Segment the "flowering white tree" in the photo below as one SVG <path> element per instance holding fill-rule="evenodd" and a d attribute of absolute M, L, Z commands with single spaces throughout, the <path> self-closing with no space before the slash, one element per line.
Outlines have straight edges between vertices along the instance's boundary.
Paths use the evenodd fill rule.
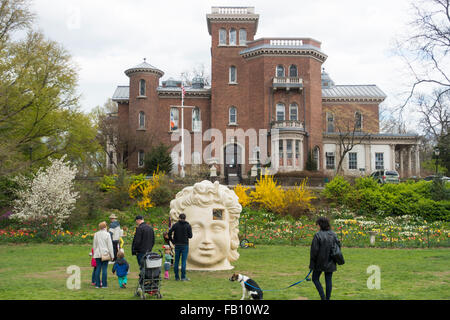
<path fill-rule="evenodd" d="M 60 228 L 63 222 L 67 220 L 75 206 L 78 193 L 73 191 L 74 179 L 77 172 L 76 167 L 70 165 L 70 163 L 64 161 L 65 155 L 60 159 L 50 159 L 51 165 L 46 168 L 40 168 L 38 172 L 30 178 L 22 176 L 17 177 L 16 180 L 22 187 L 17 193 L 18 198 L 14 202 L 14 213 L 20 220 L 32 223 L 42 231 L 49 231 L 53 228 Z"/>

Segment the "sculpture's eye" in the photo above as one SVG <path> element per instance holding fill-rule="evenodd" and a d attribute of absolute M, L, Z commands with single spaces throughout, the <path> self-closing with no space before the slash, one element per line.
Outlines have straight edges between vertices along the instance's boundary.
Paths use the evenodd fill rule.
<path fill-rule="evenodd" d="M 214 224 L 212 227 L 212 230 L 216 232 L 221 232 L 225 230 L 225 227 L 222 225 L 218 224 Z"/>

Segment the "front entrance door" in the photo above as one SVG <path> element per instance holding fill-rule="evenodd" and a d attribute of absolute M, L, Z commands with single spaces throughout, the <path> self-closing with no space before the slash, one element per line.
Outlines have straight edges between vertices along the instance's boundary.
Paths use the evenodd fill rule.
<path fill-rule="evenodd" d="M 224 164 L 225 168 L 224 172 L 226 180 L 227 180 L 227 184 L 232 184 L 237 181 L 239 184 L 241 177 L 241 166 L 242 162 L 241 155 L 241 148 L 236 144 L 230 144 L 225 147 L 224 152 L 224 156 L 225 162 Z"/>

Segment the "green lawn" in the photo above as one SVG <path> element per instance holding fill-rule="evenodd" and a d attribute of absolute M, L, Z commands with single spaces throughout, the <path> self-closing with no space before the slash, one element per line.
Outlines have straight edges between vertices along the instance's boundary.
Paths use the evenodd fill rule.
<path fill-rule="evenodd" d="M 130 264 L 129 284 L 127 289 L 119 289 L 116 277 L 109 273 L 109 289 L 96 289 L 90 285 L 91 272 L 89 252 L 91 247 L 87 245 L 49 245 L 43 244 L 13 245 L 0 245 L 0 299 L 139 299 L 132 296 L 137 283 L 138 269 L 135 257 L 130 255 L 130 246 L 125 247 L 126 257 Z M 338 267 L 338 271 L 333 276 L 333 299 L 450 299 L 450 249 L 386 249 L 364 248 L 343 248 L 346 264 Z M 241 258 L 235 263 L 235 271 L 252 277 L 266 290 L 282 288 L 304 278 L 308 271 L 309 255 L 309 247 L 277 246 L 259 246 L 256 248 L 240 249 Z M 172 270 L 170 279 L 162 282 L 162 292 L 164 299 L 175 300 L 191 299 L 222 300 L 236 300 L 241 298 L 241 286 L 228 280 L 233 271 L 213 272 L 188 272 L 191 282 L 175 282 Z M 318 294 L 312 282 L 306 282 L 287 290 L 272 292 L 265 292 L 265 299 L 319 299 Z M 78 265 L 81 269 L 81 290 L 70 290 L 66 288 L 66 281 L 69 276 L 65 269 L 71 265 Z M 381 270 L 381 289 L 368 289 L 366 284 L 369 276 L 366 272 L 369 265 L 378 265 Z M 158 243 L 156 249 L 162 246 Z"/>

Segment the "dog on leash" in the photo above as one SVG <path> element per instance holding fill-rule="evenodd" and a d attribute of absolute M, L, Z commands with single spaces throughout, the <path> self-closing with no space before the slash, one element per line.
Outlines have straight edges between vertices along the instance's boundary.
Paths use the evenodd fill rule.
<path fill-rule="evenodd" d="M 258 284 L 252 279 L 244 275 L 239 274 L 235 273 L 228 279 L 231 281 L 239 281 L 242 287 L 243 293 L 241 300 L 247 299 L 250 297 L 254 300 L 263 300 L 263 293 Z"/>

